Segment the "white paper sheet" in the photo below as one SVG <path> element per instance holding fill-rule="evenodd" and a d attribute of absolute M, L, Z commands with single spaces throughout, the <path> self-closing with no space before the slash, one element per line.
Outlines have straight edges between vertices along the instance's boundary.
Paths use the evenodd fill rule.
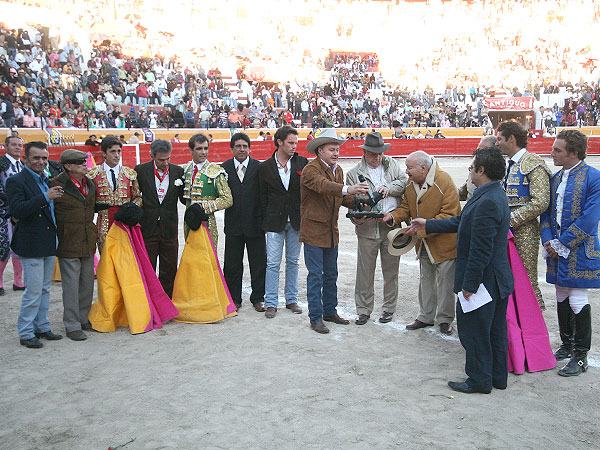
<path fill-rule="evenodd" d="M 463 297 L 462 291 L 458 293 L 459 300 L 463 311 L 465 313 L 471 312 L 488 303 L 492 301 L 490 294 L 482 283 L 479 287 L 476 293 L 475 293 L 467 300 Z"/>

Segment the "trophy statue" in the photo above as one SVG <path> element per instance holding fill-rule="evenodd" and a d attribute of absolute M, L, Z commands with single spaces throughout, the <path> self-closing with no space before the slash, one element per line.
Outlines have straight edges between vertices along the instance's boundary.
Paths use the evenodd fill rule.
<path fill-rule="evenodd" d="M 362 194 L 355 195 L 352 206 L 346 215 L 347 218 L 382 218 L 384 215 L 380 210 L 374 209 L 378 202 L 383 198 L 383 194 L 379 192 L 372 193 L 370 189 L 367 194 L 362 195 Z M 366 180 L 363 175 L 359 175 L 358 178 L 360 182 L 364 183 Z"/>

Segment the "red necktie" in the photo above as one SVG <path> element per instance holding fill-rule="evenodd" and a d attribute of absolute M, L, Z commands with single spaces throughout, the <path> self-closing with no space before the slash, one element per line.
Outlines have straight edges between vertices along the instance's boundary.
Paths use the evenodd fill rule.
<path fill-rule="evenodd" d="M 191 179 L 191 183 L 189 184 L 193 185 L 194 180 L 198 172 L 198 168 L 196 164 L 194 167 L 194 170 L 193 175 Z"/>

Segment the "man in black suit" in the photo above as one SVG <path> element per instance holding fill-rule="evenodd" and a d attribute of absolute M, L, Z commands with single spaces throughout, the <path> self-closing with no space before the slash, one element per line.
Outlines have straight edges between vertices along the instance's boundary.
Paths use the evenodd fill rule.
<path fill-rule="evenodd" d="M 18 321 L 18 330 L 21 345 L 31 348 L 40 348 L 44 346 L 38 339 L 57 340 L 63 337 L 51 332 L 48 317 L 50 291 L 57 245 L 57 231 L 54 210 L 54 200 L 63 196 L 63 188 L 59 186 L 50 188 L 45 171 L 49 160 L 46 143 L 34 141 L 27 144 L 25 148 L 25 169 L 8 179 L 6 183 L 6 192 L 9 204 L 9 214 L 18 221 L 13 231 L 11 248 L 20 258 L 24 270 L 25 286 Z"/>
<path fill-rule="evenodd" d="M 274 318 L 277 312 L 279 285 L 279 273 L 284 244 L 286 248 L 286 275 L 284 292 L 286 303 L 286 308 L 297 314 L 301 314 L 302 310 L 298 303 L 298 262 L 302 245 L 299 241 L 300 223 L 300 178 L 302 170 L 308 162 L 306 158 L 295 153 L 298 138 L 296 129 L 286 125 L 278 129 L 274 136 L 275 151 L 271 157 L 260 165 L 258 174 L 263 222 L 262 227 L 266 233 L 267 263 L 265 282 L 265 318 Z"/>
<path fill-rule="evenodd" d="M 225 210 L 224 232 L 226 236 L 224 262 L 224 274 L 232 299 L 239 310 L 241 303 L 244 247 L 247 251 L 251 278 L 252 292 L 249 299 L 257 312 L 265 312 L 264 302 L 266 258 L 265 236 L 261 226 L 261 215 L 259 195 L 258 176 L 259 161 L 253 159 L 248 155 L 251 143 L 249 137 L 244 133 L 236 133 L 231 137 L 230 146 L 234 157 L 224 162 L 222 166 L 228 174 L 228 182 L 233 198 L 233 206 Z"/>
<path fill-rule="evenodd" d="M 171 297 L 177 268 L 178 250 L 178 216 L 177 205 L 178 201 L 183 201 L 183 170 L 180 166 L 169 163 L 172 147 L 169 141 L 157 139 L 150 146 L 152 161 L 137 165 L 135 169 L 143 200 L 142 208 L 143 214 L 140 224 L 147 252 L 151 263 L 156 271 L 157 258 L 160 258 L 159 279 L 166 293 Z"/>
<path fill-rule="evenodd" d="M 460 302 L 456 306 L 459 338 L 466 352 L 465 370 L 468 376 L 465 382 L 447 382 L 452 389 L 465 393 L 490 393 L 492 388 L 505 389 L 507 385 L 508 368 L 507 363 L 507 331 L 506 314 L 508 299 L 514 288 L 514 281 L 507 255 L 507 236 L 510 224 L 510 212 L 504 190 L 498 180 L 502 180 L 506 171 L 504 159 L 496 146 L 476 150 L 469 171 L 477 188 L 459 216 L 437 220 L 413 219 L 410 226 L 412 234 L 424 228 L 427 233 L 458 233 L 454 293 L 461 293 L 467 302 L 482 284 L 492 298 L 490 302 L 468 313 L 464 312 Z"/>

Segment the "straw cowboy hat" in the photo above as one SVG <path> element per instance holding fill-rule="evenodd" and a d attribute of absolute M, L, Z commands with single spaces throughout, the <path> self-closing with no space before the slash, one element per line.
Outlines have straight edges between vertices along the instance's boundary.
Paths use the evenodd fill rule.
<path fill-rule="evenodd" d="M 389 232 L 387 236 L 389 244 L 388 245 L 388 253 L 393 256 L 400 256 L 406 253 L 412 249 L 416 245 L 417 239 L 416 235 L 409 236 L 405 234 L 409 227 L 401 228 L 394 229 Z"/>
<path fill-rule="evenodd" d="M 386 151 L 390 148 L 391 144 L 389 143 L 386 144 L 382 136 L 379 132 L 374 132 L 372 133 L 368 133 L 366 137 L 364 145 L 359 146 L 359 148 L 363 149 L 370 152 L 377 153 L 382 153 Z"/>
<path fill-rule="evenodd" d="M 306 148 L 307 152 L 312 154 L 316 154 L 317 148 L 325 144 L 331 143 L 335 143 L 341 145 L 346 142 L 346 140 L 338 137 L 337 132 L 331 128 L 320 130 L 315 134 L 315 138 L 308 143 Z"/>

